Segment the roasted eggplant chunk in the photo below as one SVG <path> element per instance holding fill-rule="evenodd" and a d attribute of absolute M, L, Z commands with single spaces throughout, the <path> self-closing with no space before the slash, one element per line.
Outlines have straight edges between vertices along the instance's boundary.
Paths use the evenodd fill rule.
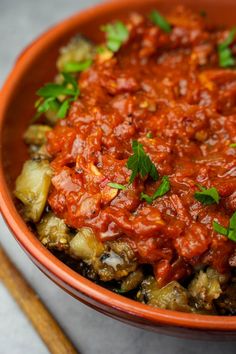
<path fill-rule="evenodd" d="M 52 172 L 48 160 L 27 160 L 24 165 L 21 173 L 16 181 L 15 195 L 24 205 L 24 214 L 26 218 L 34 222 L 38 222 L 42 214 L 47 201 L 47 198 L 51 182 Z"/>
<path fill-rule="evenodd" d="M 78 63 L 93 59 L 96 53 L 96 49 L 93 43 L 91 42 L 81 35 L 77 35 L 71 39 L 67 46 L 61 48 L 59 57 L 57 61 L 57 67 L 59 71 L 60 72 L 61 72 L 65 71 L 65 69 L 68 63 Z"/>
<path fill-rule="evenodd" d="M 72 238 L 72 236 L 69 229 L 63 220 L 57 217 L 51 212 L 45 214 L 40 221 L 36 226 L 39 237 L 39 239 L 48 249 L 66 250 L 69 248 L 69 243 Z"/>
<path fill-rule="evenodd" d="M 164 287 L 160 288 L 154 277 L 150 276 L 142 282 L 141 286 L 141 290 L 138 292 L 137 299 L 142 302 L 146 303 L 152 306 L 164 309 L 186 312 L 191 312 L 191 309 L 189 305 L 189 296 L 187 290 L 183 287 L 177 282 L 173 281 L 169 283 Z"/>

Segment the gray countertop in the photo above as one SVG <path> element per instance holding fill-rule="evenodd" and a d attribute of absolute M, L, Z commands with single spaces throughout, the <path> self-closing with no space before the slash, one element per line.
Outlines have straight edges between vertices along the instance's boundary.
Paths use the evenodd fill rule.
<path fill-rule="evenodd" d="M 178 339 L 156 334 L 131 327 L 100 314 L 80 303 L 71 297 L 54 284 L 34 266 L 15 241 L 0 216 L 0 240 L 9 254 L 41 297 L 47 304 L 51 311 L 82 354 L 139 354 L 143 353 L 150 354 L 154 353 L 167 354 L 190 354 L 205 353 L 209 354 L 236 353 L 234 342 L 218 342 L 192 341 L 185 339 Z M 98 0 L 0 0 L 0 86 L 2 85 L 18 54 L 29 42 L 48 27 L 75 12 L 99 2 Z M 27 320 L 7 292 L 0 282 L 0 354 L 47 354 L 47 350 Z"/>

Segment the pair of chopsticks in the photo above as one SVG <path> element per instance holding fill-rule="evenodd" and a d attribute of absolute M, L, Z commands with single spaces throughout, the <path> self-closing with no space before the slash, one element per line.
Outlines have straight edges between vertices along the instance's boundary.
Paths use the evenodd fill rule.
<path fill-rule="evenodd" d="M 69 339 L 68 339 L 59 325 L 39 298 L 35 292 L 30 286 L 19 271 L 14 265 L 0 245 L 0 279 L 23 311 L 31 322 L 39 335 L 44 342 L 51 354 L 78 354 L 77 351 Z"/>

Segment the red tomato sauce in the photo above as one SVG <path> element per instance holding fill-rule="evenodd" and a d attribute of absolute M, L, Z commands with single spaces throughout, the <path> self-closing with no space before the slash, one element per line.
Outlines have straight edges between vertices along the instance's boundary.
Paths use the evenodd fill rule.
<path fill-rule="evenodd" d="M 229 145 L 236 140 L 236 74 L 235 70 L 219 68 L 216 45 L 227 36 L 228 32 L 208 27 L 201 17 L 184 11 L 167 16 L 173 27 L 171 33 L 166 33 L 139 14 L 132 15 L 125 21 L 130 33 L 128 42 L 108 60 L 101 61 L 98 56 L 93 65 L 80 75 L 79 82 L 81 93 L 79 99 L 74 102 L 66 119 L 60 121 L 48 135 L 47 149 L 53 158 L 51 163 L 54 173 L 49 203 L 54 212 L 70 226 L 76 228 L 86 226 L 92 228 L 98 238 L 104 241 L 110 239 L 123 238 L 128 241 L 135 251 L 140 263 L 152 264 L 158 282 L 164 284 L 174 279 L 181 279 L 192 273 L 195 266 L 210 265 L 220 272 L 226 272 L 236 252 L 236 244 L 213 230 L 213 220 L 227 227 L 232 214 L 236 209 L 236 149 Z M 138 140 L 155 165 L 161 179 L 155 182 L 150 178 L 137 177 L 133 184 L 128 184 L 131 172 L 126 165 L 132 150 L 132 140 Z M 219 204 L 203 205 L 193 197 L 198 189 L 197 183 L 207 188 L 216 187 L 221 198 Z M 151 195 L 158 187 L 163 175 L 169 175 L 171 188 L 168 193 L 149 204 L 140 198 L 141 191 Z M 109 181 L 128 186 L 126 190 L 118 190 L 108 186 Z"/>

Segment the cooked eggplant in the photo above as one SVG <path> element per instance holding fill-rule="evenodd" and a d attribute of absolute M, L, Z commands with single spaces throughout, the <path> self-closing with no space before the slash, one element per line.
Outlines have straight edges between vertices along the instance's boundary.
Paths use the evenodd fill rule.
<path fill-rule="evenodd" d="M 51 212 L 50 212 L 46 214 L 45 214 L 38 224 L 36 226 L 39 238 L 39 239 L 47 248 L 61 250 L 65 250 L 69 248 L 69 243 L 72 238 L 72 236 L 69 229 L 63 220 L 57 217 Z"/>
<path fill-rule="evenodd" d="M 98 240 L 90 228 L 81 228 L 74 238 L 70 241 L 70 254 L 74 257 L 76 257 L 82 260 L 91 266 L 102 281 L 110 281 L 114 279 L 118 280 L 126 276 L 137 268 L 137 262 L 134 253 L 130 247 L 126 242 L 117 240 L 112 242 L 107 242 L 103 244 Z"/>
<path fill-rule="evenodd" d="M 164 287 L 160 288 L 154 277 L 150 276 L 141 283 L 141 289 L 138 294 L 137 297 L 139 301 L 146 303 L 152 306 L 164 309 L 187 312 L 191 311 L 189 304 L 189 298 L 187 290 L 183 287 L 177 282 L 173 281 L 169 283 Z"/>
<path fill-rule="evenodd" d="M 95 46 L 89 41 L 81 35 L 77 35 L 71 39 L 67 46 L 61 48 L 59 57 L 57 61 L 57 67 L 59 71 L 59 72 L 63 72 L 65 69 L 66 64 L 72 62 L 77 62 L 77 63 L 92 59 L 93 59 L 94 56 L 96 52 Z"/>
<path fill-rule="evenodd" d="M 52 172 L 48 160 L 29 160 L 24 163 L 22 171 L 16 181 L 15 195 L 24 205 L 24 214 L 26 218 L 35 222 L 39 221 L 45 207 L 50 186 L 51 182 Z"/>
<path fill-rule="evenodd" d="M 196 274 L 194 278 L 189 285 L 188 289 L 190 294 L 194 300 L 196 309 L 213 310 L 214 306 L 213 301 L 219 297 L 222 293 L 221 284 L 224 284 L 228 280 L 228 276 L 219 274 L 217 271 L 209 267 L 205 272 L 201 270 L 200 272 Z"/>
<path fill-rule="evenodd" d="M 104 249 L 103 244 L 97 240 L 96 236 L 95 235 L 90 228 L 84 228 L 81 228 L 71 241 L 70 244 L 70 249 L 69 251 L 72 256 L 77 257 L 82 260 L 88 263 L 93 263 L 94 259 L 94 258 L 99 257 L 102 253 Z"/>
<path fill-rule="evenodd" d="M 50 127 L 46 125 L 36 124 L 32 124 L 34 125 L 30 125 L 24 134 L 24 142 L 25 140 L 26 144 L 40 146 L 46 143 L 46 133 L 50 131 L 51 131 L 51 127 Z"/>
<path fill-rule="evenodd" d="M 127 277 L 122 280 L 121 285 L 121 292 L 128 292 L 138 287 L 138 286 L 142 281 L 144 277 L 144 276 L 143 272 L 141 268 L 139 268 L 133 272 L 129 273 Z"/>
<path fill-rule="evenodd" d="M 101 256 L 94 261 L 93 266 L 95 270 L 98 274 L 101 280 L 104 281 L 119 280 L 125 277 L 130 273 L 137 269 L 137 260 L 133 251 L 127 242 L 118 239 L 118 240 L 106 242 L 104 243 L 105 249 Z"/>
<path fill-rule="evenodd" d="M 30 155 L 33 160 L 50 160 L 51 156 L 48 152 L 46 146 L 46 144 L 40 146 L 34 145 L 30 145 L 29 147 L 29 151 Z"/>

